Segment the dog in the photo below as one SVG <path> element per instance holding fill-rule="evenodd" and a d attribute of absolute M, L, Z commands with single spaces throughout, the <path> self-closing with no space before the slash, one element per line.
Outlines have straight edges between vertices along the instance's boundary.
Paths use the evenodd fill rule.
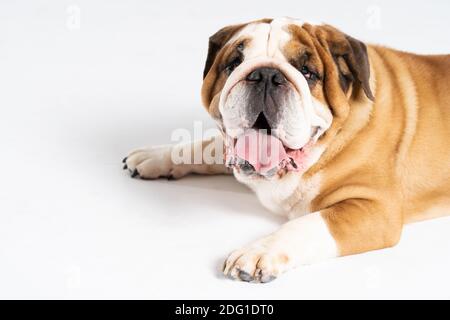
<path fill-rule="evenodd" d="M 226 151 L 215 150 L 224 154 L 222 163 L 177 163 L 171 157 L 182 149 L 194 152 L 212 145 L 212 139 L 194 142 L 184 146 L 166 145 L 133 151 L 124 161 L 132 176 L 147 179 L 169 176 L 176 179 L 191 173 L 204 174 L 233 174 L 237 180 L 251 188 L 266 208 L 289 219 L 279 230 L 230 254 L 224 264 L 223 274 L 237 280 L 266 283 L 293 268 L 335 257 L 350 255 L 393 246 L 398 243 L 405 224 L 450 214 L 450 55 L 416 55 L 376 45 L 368 45 L 328 25 L 314 25 L 290 18 L 260 20 L 225 27 L 210 37 L 201 93 L 203 105 L 220 128 L 219 145 Z"/>

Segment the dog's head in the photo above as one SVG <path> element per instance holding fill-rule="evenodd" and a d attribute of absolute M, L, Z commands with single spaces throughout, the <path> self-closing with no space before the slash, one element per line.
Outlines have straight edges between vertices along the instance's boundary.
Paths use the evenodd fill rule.
<path fill-rule="evenodd" d="M 316 161 L 331 139 L 338 132 L 349 113 L 350 101 L 356 99 L 373 100 L 373 95 L 369 84 L 370 70 L 366 45 L 327 25 L 316 26 L 287 18 L 277 19 L 265 19 L 244 24 L 225 27 L 210 37 L 202 90 L 202 100 L 209 113 L 217 122 L 224 135 L 227 151 L 227 164 L 235 169 L 235 173 L 253 177 L 269 177 L 280 176 L 289 171 L 304 171 Z"/>

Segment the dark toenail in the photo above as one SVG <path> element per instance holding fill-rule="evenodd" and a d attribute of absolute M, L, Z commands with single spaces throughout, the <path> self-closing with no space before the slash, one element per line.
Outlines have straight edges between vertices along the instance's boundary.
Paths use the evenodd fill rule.
<path fill-rule="evenodd" d="M 123 171 L 124 170 L 128 169 L 128 167 L 126 163 L 123 167 Z"/>
<path fill-rule="evenodd" d="M 254 280 L 256 281 L 260 281 L 261 279 L 262 273 L 261 269 L 257 268 L 259 269 L 256 269 L 254 276 Z"/>
<path fill-rule="evenodd" d="M 168 175 L 167 178 L 167 180 L 172 181 L 170 180 L 175 180 L 174 176 L 172 175 Z"/>
<path fill-rule="evenodd" d="M 239 270 L 239 278 L 244 281 L 249 282 L 253 280 L 253 278 L 250 274 L 246 272 L 241 270 L 240 272 Z"/>
<path fill-rule="evenodd" d="M 122 161 L 122 163 L 125 163 L 127 161 L 128 157 L 125 157 Z"/>
<path fill-rule="evenodd" d="M 139 176 L 139 173 L 137 169 L 134 169 L 134 170 L 131 175 L 132 179 L 133 178 L 137 176 Z"/>

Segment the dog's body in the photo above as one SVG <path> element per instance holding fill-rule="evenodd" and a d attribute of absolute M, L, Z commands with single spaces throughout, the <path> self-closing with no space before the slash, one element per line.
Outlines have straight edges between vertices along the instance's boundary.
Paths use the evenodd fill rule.
<path fill-rule="evenodd" d="M 290 268 L 327 258 L 358 253 L 393 246 L 398 242 L 404 224 L 450 213 L 450 56 L 423 56 L 401 52 L 378 46 L 368 46 L 328 26 L 313 26 L 289 19 L 255 21 L 248 24 L 224 28 L 211 38 L 202 94 L 204 104 L 221 129 L 228 154 L 245 160 L 246 165 L 232 163 L 231 167 L 236 178 L 254 190 L 263 205 L 275 212 L 286 216 L 291 220 L 273 234 L 232 253 L 225 263 L 224 273 L 240 280 L 267 282 Z M 192 172 L 206 174 L 227 173 L 232 170 L 221 164 L 174 164 L 170 156 L 173 147 L 164 146 L 137 151 L 127 158 L 126 165 L 135 174 L 147 179 L 171 175 L 177 178 Z M 251 161 L 236 149 L 241 137 L 256 127 L 261 115 L 272 133 L 262 139 L 274 139 L 285 148 L 280 159 L 293 162 L 271 167 L 270 174 L 263 168 L 258 171 L 259 161 Z M 241 55 L 241 62 L 230 70 L 225 62 L 232 53 Z M 260 102 L 254 87 L 265 82 L 265 94 Z M 192 144 L 191 148 L 201 148 L 210 142 Z M 271 103 L 264 100 L 270 89 Z M 303 65 L 295 66 L 300 55 Z"/>

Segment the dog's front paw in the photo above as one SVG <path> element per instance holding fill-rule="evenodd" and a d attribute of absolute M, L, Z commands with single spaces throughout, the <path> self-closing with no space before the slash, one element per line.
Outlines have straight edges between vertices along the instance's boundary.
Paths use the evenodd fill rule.
<path fill-rule="evenodd" d="M 280 248 L 273 236 L 269 236 L 250 245 L 234 252 L 229 255 L 225 262 L 223 271 L 225 275 L 237 280 L 249 282 L 265 283 L 274 280 L 281 274 L 291 268 L 290 259 L 289 255 Z"/>
<path fill-rule="evenodd" d="M 170 145 L 163 145 L 136 150 L 130 153 L 123 161 L 124 165 L 123 169 L 128 169 L 132 177 L 138 177 L 144 179 L 155 179 L 164 177 L 170 179 L 174 178 L 175 179 L 185 175 L 180 171 L 175 169 L 171 158 L 172 146 Z"/>

